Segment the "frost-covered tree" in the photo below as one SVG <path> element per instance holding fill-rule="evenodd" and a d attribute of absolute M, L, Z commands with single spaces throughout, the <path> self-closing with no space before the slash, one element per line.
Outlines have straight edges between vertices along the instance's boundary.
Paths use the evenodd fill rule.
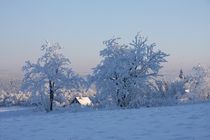
<path fill-rule="evenodd" d="M 196 100 L 205 100 L 209 98 L 210 96 L 210 74 L 208 69 L 203 66 L 199 65 L 198 65 L 194 67 L 193 67 L 191 75 L 189 77 L 189 84 L 188 82 L 190 93 L 191 99 Z"/>
<path fill-rule="evenodd" d="M 137 34 L 132 42 L 127 45 L 122 45 L 118 43 L 119 38 L 115 38 L 104 42 L 106 48 L 99 53 L 103 58 L 99 65 L 94 69 L 91 79 L 96 85 L 97 94 L 101 103 L 104 101 L 107 103 L 114 104 L 121 107 L 138 107 L 141 101 L 145 98 L 149 100 L 153 95 L 155 89 L 155 80 L 159 75 L 159 71 L 162 67 L 161 63 L 166 62 L 165 56 L 166 57 L 169 55 L 159 50 L 157 51 L 153 48 L 157 45 L 153 44 L 147 44 L 147 39 Z"/>
<path fill-rule="evenodd" d="M 192 72 L 189 74 L 185 76 L 180 76 L 184 72 L 180 72 L 180 73 L 179 78 L 169 84 L 169 87 L 168 94 L 174 95 L 178 100 L 180 102 L 195 102 L 199 101 L 206 100 L 210 97 L 210 74 L 208 69 L 200 65 L 193 67 Z M 180 77 L 185 77 L 183 78 Z"/>
<path fill-rule="evenodd" d="M 61 47 L 58 43 L 52 44 L 48 42 L 45 43 L 45 44 L 41 46 L 41 50 L 43 54 L 37 61 L 36 63 L 33 63 L 29 61 L 26 61 L 25 65 L 23 66 L 24 78 L 22 86 L 22 90 L 32 92 L 32 99 L 33 99 L 35 103 L 41 103 L 43 107 L 44 107 L 46 111 L 52 111 L 53 109 L 53 103 L 55 94 L 56 94 L 63 90 L 68 89 L 78 89 L 82 86 L 83 80 L 83 79 L 78 76 L 78 75 L 74 73 L 70 67 L 70 60 L 63 55 L 60 51 Z"/>

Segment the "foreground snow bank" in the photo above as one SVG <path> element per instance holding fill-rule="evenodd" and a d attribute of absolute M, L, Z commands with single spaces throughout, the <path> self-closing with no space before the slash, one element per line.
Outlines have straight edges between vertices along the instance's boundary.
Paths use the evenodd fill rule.
<path fill-rule="evenodd" d="M 210 103 L 205 103 L 203 104 L 189 105 L 169 107 L 145 108 L 140 109 L 122 110 L 100 111 L 69 113 L 34 113 L 30 115 L 23 115 L 15 116 L 5 117 L 4 112 L 0 112 L 0 140 L 71 140 L 144 140 L 152 139 L 171 140 L 210 140 Z"/>

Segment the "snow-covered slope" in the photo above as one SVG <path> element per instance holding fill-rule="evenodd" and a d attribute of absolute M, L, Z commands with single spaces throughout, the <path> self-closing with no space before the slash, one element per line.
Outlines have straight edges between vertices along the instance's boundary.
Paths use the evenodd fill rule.
<path fill-rule="evenodd" d="M 29 112 L 21 115 L 18 112 L 5 115 L 6 112 L 0 112 L 0 140 L 158 140 L 210 140 L 210 103 L 180 106 L 166 107 L 148 108 L 125 110 L 115 110 L 84 112 L 71 113 L 67 112 L 63 113 L 33 113 L 28 116 Z M 16 117 L 15 114 L 19 114 Z"/>

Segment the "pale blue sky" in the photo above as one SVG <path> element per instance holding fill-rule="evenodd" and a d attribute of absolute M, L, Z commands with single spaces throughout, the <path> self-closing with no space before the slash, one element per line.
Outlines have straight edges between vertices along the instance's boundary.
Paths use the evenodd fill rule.
<path fill-rule="evenodd" d="M 125 41 L 130 41 L 135 35 L 139 31 L 149 38 L 149 43 L 156 42 L 160 49 L 172 55 L 168 59 L 168 63 L 165 69 L 178 69 L 182 67 L 185 69 L 189 68 L 198 63 L 210 65 L 210 0 L 120 0 L 35 0 L 0 0 L 0 69 L 17 70 L 19 72 L 26 59 L 34 60 L 39 56 L 41 44 L 46 40 L 58 42 L 64 47 L 64 53 L 72 62 L 73 68 L 80 73 L 84 74 L 89 72 L 92 67 L 96 66 L 100 59 L 99 55 L 99 51 L 104 48 L 102 42 L 114 36 L 120 36 Z"/>

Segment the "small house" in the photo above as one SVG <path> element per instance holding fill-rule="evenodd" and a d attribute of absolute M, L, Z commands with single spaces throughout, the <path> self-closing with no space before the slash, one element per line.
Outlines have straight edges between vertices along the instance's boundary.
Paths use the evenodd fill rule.
<path fill-rule="evenodd" d="M 72 105 L 73 104 L 78 104 L 84 106 L 88 106 L 92 105 L 92 103 L 89 97 L 75 97 L 70 104 Z"/>

